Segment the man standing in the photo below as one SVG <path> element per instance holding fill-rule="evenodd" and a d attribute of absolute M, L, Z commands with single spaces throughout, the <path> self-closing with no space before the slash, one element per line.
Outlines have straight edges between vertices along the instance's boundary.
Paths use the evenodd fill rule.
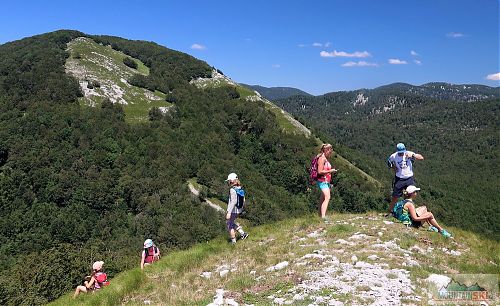
<path fill-rule="evenodd" d="M 399 197 L 403 196 L 403 190 L 412 185 L 416 185 L 414 180 L 413 173 L 412 162 L 416 160 L 422 160 L 425 158 L 420 154 L 418 154 L 411 151 L 407 151 L 405 145 L 402 143 L 397 143 L 397 152 L 390 155 L 387 161 L 388 167 L 394 169 L 395 175 L 393 186 L 392 199 L 389 208 L 389 213 L 391 213 L 394 206 Z"/>

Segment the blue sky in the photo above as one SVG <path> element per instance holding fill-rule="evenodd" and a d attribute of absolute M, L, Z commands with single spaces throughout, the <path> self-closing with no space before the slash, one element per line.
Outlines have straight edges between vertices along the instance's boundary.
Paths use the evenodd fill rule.
<path fill-rule="evenodd" d="M 285 86 L 295 87 L 316 95 L 334 91 L 376 87 L 395 82 L 404 82 L 416 85 L 438 81 L 460 84 L 467 83 L 500 86 L 499 47 L 499 0 L 402 0 L 316 1 L 282 0 L 176 1 L 55 1 L 4 1 L 0 13 L 0 44 L 33 35 L 61 29 L 74 29 L 90 34 L 104 34 L 156 42 L 167 47 L 190 54 L 221 70 L 236 82 L 261 85 L 266 87 Z"/>

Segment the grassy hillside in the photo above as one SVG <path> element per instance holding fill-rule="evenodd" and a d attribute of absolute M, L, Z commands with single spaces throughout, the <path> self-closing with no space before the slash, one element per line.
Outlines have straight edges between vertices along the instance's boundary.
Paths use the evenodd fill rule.
<path fill-rule="evenodd" d="M 454 234 L 454 239 L 446 239 L 437 234 L 425 230 L 409 229 L 398 223 L 393 223 L 375 213 L 362 214 L 334 214 L 329 224 L 322 223 L 314 216 L 292 219 L 262 226 L 248 228 L 251 237 L 232 246 L 221 238 L 197 245 L 188 250 L 166 254 L 159 262 L 149 267 L 142 274 L 138 268 L 122 273 L 110 281 L 112 285 L 97 293 L 72 300 L 69 294 L 50 305 L 107 305 L 111 304 L 144 305 L 206 305 L 215 301 L 216 297 L 228 303 L 263 305 L 291 303 L 298 305 L 346 303 L 381 303 L 387 305 L 428 305 L 429 276 L 433 274 L 499 274 L 500 244 L 456 228 L 446 228 Z"/>
<path fill-rule="evenodd" d="M 277 123 L 284 133 L 298 135 L 303 135 L 308 138 L 313 136 L 310 130 L 287 112 L 259 94 L 255 91 L 253 91 L 246 87 L 237 84 L 227 77 L 214 70 L 211 78 L 201 78 L 191 81 L 191 83 L 202 89 L 213 88 L 219 88 L 228 86 L 236 91 L 240 98 L 250 102 L 259 102 L 263 103 L 264 107 L 274 115 Z M 371 189 L 372 191 L 379 190 L 382 184 L 366 172 L 360 169 L 350 161 L 339 154 L 336 148 L 331 160 L 334 166 L 342 171 L 342 176 L 348 176 L 356 178 L 358 186 L 364 186 L 363 188 Z M 319 148 L 323 141 L 315 136 L 313 140 Z"/>
<path fill-rule="evenodd" d="M 67 73 L 77 78 L 83 93 L 84 97 L 79 98 L 80 104 L 93 107 L 101 105 L 104 99 L 109 99 L 113 103 L 118 103 L 122 105 L 128 122 L 147 121 L 149 112 L 152 107 L 161 107 L 166 111 L 172 104 L 165 101 L 166 95 L 159 91 L 153 92 L 147 89 L 138 87 L 130 84 L 128 80 L 134 75 L 138 74 L 146 76 L 149 75 L 149 68 L 137 59 L 133 59 L 137 66 L 136 69 L 126 66 L 123 61 L 128 56 L 122 52 L 114 50 L 109 46 L 102 45 L 89 38 L 79 37 L 68 43 L 68 51 L 70 54 L 65 64 Z"/>

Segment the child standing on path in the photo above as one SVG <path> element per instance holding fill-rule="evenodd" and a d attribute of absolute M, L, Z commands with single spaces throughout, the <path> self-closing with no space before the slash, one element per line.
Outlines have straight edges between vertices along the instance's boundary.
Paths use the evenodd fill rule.
<path fill-rule="evenodd" d="M 240 239 L 246 239 L 249 234 L 244 232 L 242 227 L 237 223 L 235 221 L 239 214 L 243 213 L 243 209 L 245 198 L 245 194 L 237 175 L 234 173 L 230 173 L 226 180 L 231 188 L 230 188 L 227 211 L 226 216 L 226 221 L 227 229 L 230 239 L 231 245 L 236 243 L 236 230 L 240 235 Z"/>

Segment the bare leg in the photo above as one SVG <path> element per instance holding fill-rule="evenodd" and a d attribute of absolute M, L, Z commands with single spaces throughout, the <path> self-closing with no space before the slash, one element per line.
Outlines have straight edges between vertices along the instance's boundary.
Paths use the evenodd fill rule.
<path fill-rule="evenodd" d="M 439 231 L 440 233 L 442 230 L 442 228 L 434 218 L 432 213 L 428 212 L 431 214 L 431 218 L 427 220 L 430 224 L 436 227 Z"/>
<path fill-rule="evenodd" d="M 74 294 L 73 298 L 76 298 L 79 294 L 81 292 L 87 292 L 87 290 L 86 286 L 85 286 L 79 285 L 81 286 L 77 286 L 77 287 Z"/>
<path fill-rule="evenodd" d="M 239 236 L 243 236 L 245 232 L 244 231 L 240 224 L 237 223 L 235 224 L 236 226 L 235 230 L 241 235 Z"/>
<path fill-rule="evenodd" d="M 322 195 L 321 194 L 320 211 L 320 216 L 321 218 L 325 218 L 330 198 L 330 188 L 323 188 L 325 189 L 321 189 Z"/>
<path fill-rule="evenodd" d="M 318 208 L 318 213 L 321 218 L 321 207 L 324 200 L 324 195 L 322 191 L 321 194 L 319 203 Z"/>

